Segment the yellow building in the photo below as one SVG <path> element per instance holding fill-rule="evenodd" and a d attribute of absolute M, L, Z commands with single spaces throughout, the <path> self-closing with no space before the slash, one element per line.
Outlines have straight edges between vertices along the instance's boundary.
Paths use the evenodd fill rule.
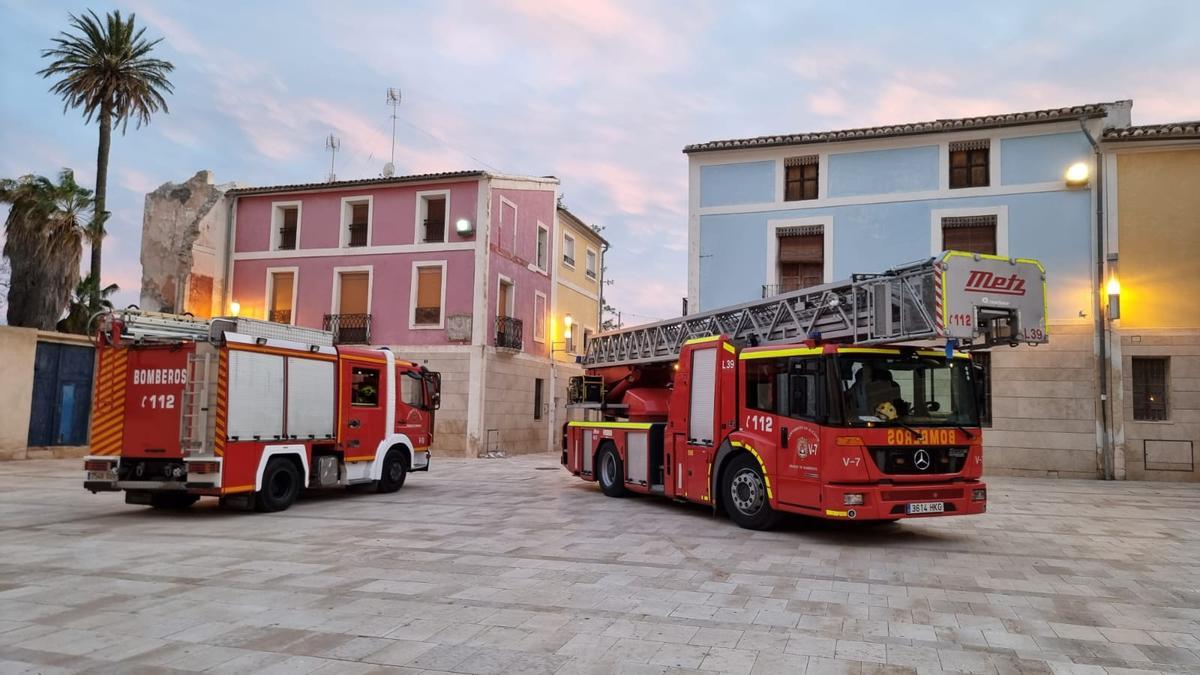
<path fill-rule="evenodd" d="M 599 331 L 602 324 L 601 318 L 604 259 L 609 244 L 600 234 L 565 208 L 559 207 L 556 214 L 554 250 L 558 252 L 555 264 L 552 306 L 555 359 L 562 362 L 575 363 L 576 357 L 585 353 L 590 338 Z"/>
<path fill-rule="evenodd" d="M 1107 201 L 1111 236 L 1105 294 L 1117 301 L 1108 305 L 1112 395 L 1110 409 L 1118 477 L 1157 480 L 1200 480 L 1200 122 L 1109 129 L 1102 138 L 1114 193 Z"/>

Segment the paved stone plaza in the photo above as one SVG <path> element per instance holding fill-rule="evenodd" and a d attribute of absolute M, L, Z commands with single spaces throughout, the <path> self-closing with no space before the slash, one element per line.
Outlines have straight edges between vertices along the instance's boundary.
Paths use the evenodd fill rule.
<path fill-rule="evenodd" d="M 0 672 L 268 672 L 649 673 L 706 671 L 736 673 L 909 672 L 1200 672 L 1200 489 L 1193 485 L 993 478 L 989 514 L 870 527 L 794 521 L 770 534 L 745 531 L 699 507 L 646 498 L 610 499 L 558 468 L 556 457 L 541 455 L 502 460 L 440 460 L 393 495 L 334 493 L 307 497 L 287 512 L 269 515 L 223 512 L 209 499 L 182 514 L 124 505 L 120 495 L 83 492 L 78 460 L 0 463 Z"/>

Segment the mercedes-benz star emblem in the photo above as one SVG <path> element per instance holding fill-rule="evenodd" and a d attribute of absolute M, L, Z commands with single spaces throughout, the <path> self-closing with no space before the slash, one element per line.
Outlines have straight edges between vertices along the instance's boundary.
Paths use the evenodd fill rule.
<path fill-rule="evenodd" d="M 931 465 L 931 457 L 927 450 L 923 449 L 918 449 L 914 455 L 913 461 L 916 468 L 921 471 L 927 470 Z"/>

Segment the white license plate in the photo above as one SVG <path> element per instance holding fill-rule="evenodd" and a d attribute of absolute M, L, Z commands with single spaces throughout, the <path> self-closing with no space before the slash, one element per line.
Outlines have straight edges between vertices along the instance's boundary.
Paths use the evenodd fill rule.
<path fill-rule="evenodd" d="M 92 481 L 110 481 L 114 478 L 111 473 L 106 471 L 102 472 L 90 471 L 87 474 L 87 480 Z"/>
<path fill-rule="evenodd" d="M 907 505 L 907 514 L 913 514 L 944 513 L 945 507 L 943 502 L 921 502 L 919 503 L 911 503 Z"/>

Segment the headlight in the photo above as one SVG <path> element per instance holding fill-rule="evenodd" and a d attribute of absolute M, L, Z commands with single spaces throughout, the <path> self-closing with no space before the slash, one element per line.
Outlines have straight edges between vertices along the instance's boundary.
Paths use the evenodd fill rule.
<path fill-rule="evenodd" d="M 972 490 L 972 501 L 986 501 L 986 488 L 977 488 Z"/>
<path fill-rule="evenodd" d="M 844 505 L 864 505 L 864 495 L 860 493 L 845 493 L 843 499 Z"/>

